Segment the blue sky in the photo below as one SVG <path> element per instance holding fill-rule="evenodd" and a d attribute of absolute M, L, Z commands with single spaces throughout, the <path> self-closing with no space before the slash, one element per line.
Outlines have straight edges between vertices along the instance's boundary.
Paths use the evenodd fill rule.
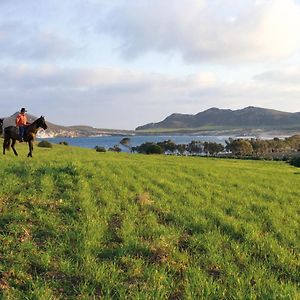
<path fill-rule="evenodd" d="M 38 116 L 42 114 L 51 122 L 65 125 L 84 124 L 104 128 L 117 128 L 132 129 L 139 125 L 154 121 L 159 121 L 174 112 L 189 113 L 193 114 L 211 107 L 238 109 L 251 105 L 288 111 L 300 111 L 300 2 L 295 0 L 138 0 L 46 0 L 40 1 L 0 0 L 0 116 L 7 116 L 25 106 L 29 112 Z"/>

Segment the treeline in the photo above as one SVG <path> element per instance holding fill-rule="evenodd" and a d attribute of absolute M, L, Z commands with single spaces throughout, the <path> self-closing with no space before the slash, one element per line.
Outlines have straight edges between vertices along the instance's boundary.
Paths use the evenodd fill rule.
<path fill-rule="evenodd" d="M 255 139 L 257 138 L 245 139 L 240 138 L 236 139 L 230 138 L 224 144 L 213 142 L 192 141 L 187 144 L 177 144 L 170 140 L 168 140 L 161 142 L 146 142 L 138 146 L 132 147 L 130 138 L 123 138 L 118 145 L 108 149 L 108 151 L 121 152 L 122 150 L 119 145 L 126 147 L 131 153 L 152 154 L 188 155 L 197 156 L 209 156 L 226 158 L 230 158 L 275 160 L 286 161 L 295 166 L 300 167 L 300 134 L 282 139 L 277 138 L 269 139 Z M 95 149 L 99 152 L 106 152 L 107 150 L 103 147 L 96 146 Z"/>
<path fill-rule="evenodd" d="M 296 152 L 300 152 L 300 135 L 293 135 L 295 136 L 288 137 L 283 139 L 275 138 L 267 140 L 250 138 L 252 139 L 229 139 L 226 143 L 226 150 L 231 153 L 238 156 L 259 156 L 271 154 L 275 154 Z"/>
<path fill-rule="evenodd" d="M 265 155 L 280 154 L 295 152 L 300 152 L 300 135 L 295 135 L 284 139 L 274 138 L 269 140 L 257 139 L 253 138 L 249 139 L 231 139 L 227 140 L 225 145 L 219 143 L 211 142 L 192 141 L 188 144 L 176 144 L 170 140 L 155 143 L 153 142 L 147 142 L 135 147 L 129 147 L 129 142 L 127 139 L 127 147 L 130 148 L 131 152 L 147 154 L 162 154 L 197 155 L 225 156 L 246 157 L 248 156 L 253 157 L 260 157 Z"/>
<path fill-rule="evenodd" d="M 131 149 L 132 152 L 147 154 L 163 154 L 194 155 L 200 154 L 207 155 L 214 155 L 219 153 L 224 152 L 225 148 L 223 144 L 212 142 L 207 142 L 193 141 L 188 144 L 176 144 L 170 140 L 166 140 L 166 141 L 154 143 L 155 142 L 148 142 L 144 143 L 139 146 L 133 147 Z"/>

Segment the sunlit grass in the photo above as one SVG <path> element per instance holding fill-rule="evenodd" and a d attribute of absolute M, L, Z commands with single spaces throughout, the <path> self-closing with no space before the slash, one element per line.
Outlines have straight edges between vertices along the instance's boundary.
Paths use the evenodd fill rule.
<path fill-rule="evenodd" d="M 0 158 L 0 298 L 7 299 L 91 299 L 95 298 L 170 299 L 296 299 L 300 297 L 299 286 L 299 261 L 300 170 L 279 162 L 243 161 L 202 158 L 136 155 L 109 153 L 98 153 L 93 150 L 62 146 L 56 146 L 52 149 L 34 148 L 33 159 L 26 158 L 27 145 L 16 145 L 20 157 L 14 157 L 12 151 Z"/>

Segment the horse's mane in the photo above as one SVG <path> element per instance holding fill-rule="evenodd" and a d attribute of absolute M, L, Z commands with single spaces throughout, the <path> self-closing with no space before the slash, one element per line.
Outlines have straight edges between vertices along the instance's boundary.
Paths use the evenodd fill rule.
<path fill-rule="evenodd" d="M 27 130 L 33 128 L 37 125 L 38 125 L 38 121 L 39 123 L 41 119 L 44 119 L 44 117 L 42 116 L 40 117 L 35 120 L 29 125 L 28 124 Z"/>

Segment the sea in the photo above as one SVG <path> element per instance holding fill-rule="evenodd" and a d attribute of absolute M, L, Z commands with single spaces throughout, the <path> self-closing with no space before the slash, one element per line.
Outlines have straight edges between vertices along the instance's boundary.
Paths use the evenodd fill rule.
<path fill-rule="evenodd" d="M 205 136 L 185 135 L 171 136 L 167 135 L 161 136 L 155 135 L 151 136 L 149 135 L 147 136 L 108 136 L 86 137 L 65 137 L 43 138 L 38 140 L 46 140 L 52 143 L 57 144 L 61 142 L 66 142 L 72 146 L 76 146 L 86 148 L 94 148 L 97 146 L 101 146 L 107 149 L 116 145 L 118 145 L 123 151 L 127 151 L 127 148 L 120 145 L 120 141 L 125 137 L 130 137 L 130 147 L 138 146 L 146 142 L 160 142 L 170 140 L 177 144 L 187 144 L 192 141 L 211 142 L 215 142 L 225 144 L 225 141 L 229 139 L 229 136 Z"/>

